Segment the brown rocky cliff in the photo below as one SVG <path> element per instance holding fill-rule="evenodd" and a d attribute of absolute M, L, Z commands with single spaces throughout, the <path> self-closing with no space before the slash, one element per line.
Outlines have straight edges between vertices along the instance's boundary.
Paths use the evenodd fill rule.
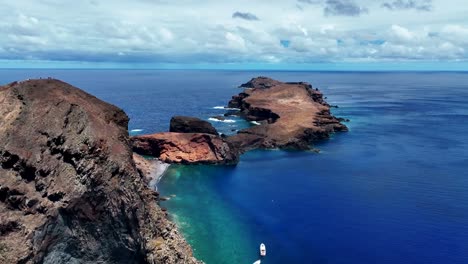
<path fill-rule="evenodd" d="M 165 219 L 165 215 L 155 201 L 156 194 L 147 188 L 142 178 L 135 168 L 129 143 L 127 128 L 128 119 L 123 111 L 65 83 L 55 80 L 32 80 L 8 85 L 0 88 L 0 263 L 198 263 L 191 255 L 191 250 L 173 225 Z"/>

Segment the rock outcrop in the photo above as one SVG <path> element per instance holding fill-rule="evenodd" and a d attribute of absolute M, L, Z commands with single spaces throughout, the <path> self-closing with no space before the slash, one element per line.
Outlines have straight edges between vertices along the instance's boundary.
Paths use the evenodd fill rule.
<path fill-rule="evenodd" d="M 165 219 L 165 214 L 157 204 L 157 193 L 147 188 L 133 161 L 127 130 L 128 118 L 123 111 L 63 82 L 56 80 L 32 80 L 10 84 L 0 88 L 0 263 L 194 263 L 198 263 L 192 256 L 191 249 L 171 222 Z"/>
<path fill-rule="evenodd" d="M 158 133 L 150 135 L 145 135 L 132 137 L 133 150 L 137 153 L 143 155 L 147 155 L 156 157 L 162 161 L 168 163 L 193 164 L 220 164 L 229 165 L 236 164 L 239 159 L 239 153 L 232 147 L 230 143 L 218 136 L 209 134 L 193 133 L 182 133 L 166 132 L 164 133 Z"/>
<path fill-rule="evenodd" d="M 286 148 L 307 150 L 314 141 L 328 138 L 332 132 L 347 131 L 347 127 L 331 114 L 330 107 L 325 101 L 321 92 L 313 88 L 310 84 L 302 82 L 292 83 L 284 83 L 265 77 L 258 77 L 242 85 L 244 91 L 233 97 L 228 106 L 232 108 L 239 108 L 242 116 L 251 121 L 258 121 L 260 125 L 238 131 L 237 135 L 232 136 L 227 139 L 242 152 L 256 148 Z"/>
<path fill-rule="evenodd" d="M 180 116 L 173 116 L 170 121 L 170 132 L 185 133 L 203 133 L 207 134 L 218 135 L 217 130 L 213 127 L 211 123 L 194 117 Z"/>

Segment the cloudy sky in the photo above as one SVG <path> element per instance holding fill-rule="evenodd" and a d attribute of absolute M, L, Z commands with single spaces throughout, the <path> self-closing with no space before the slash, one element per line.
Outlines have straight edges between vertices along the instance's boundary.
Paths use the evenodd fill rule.
<path fill-rule="evenodd" d="M 0 62 L 4 65 L 66 65 L 79 63 L 89 65 L 291 65 L 351 63 L 413 63 L 428 64 L 465 63 L 468 59 L 468 6 L 466 0 L 238 0 L 234 1 L 214 0 L 37 0 L 0 1 Z"/>

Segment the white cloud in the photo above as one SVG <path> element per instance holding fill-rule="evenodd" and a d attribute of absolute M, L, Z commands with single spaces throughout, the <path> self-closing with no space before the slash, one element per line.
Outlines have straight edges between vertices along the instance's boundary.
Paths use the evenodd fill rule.
<path fill-rule="evenodd" d="M 392 25 L 391 28 L 391 33 L 394 38 L 398 41 L 407 42 L 413 41 L 415 37 L 413 33 L 410 32 L 407 28 L 397 25 Z"/>
<path fill-rule="evenodd" d="M 174 36 L 172 32 L 166 28 L 161 28 L 159 31 L 161 37 L 164 42 L 169 42 L 173 40 L 174 40 Z"/>
<path fill-rule="evenodd" d="M 225 35 L 225 39 L 227 43 L 227 47 L 229 47 L 233 49 L 234 50 L 244 51 L 246 48 L 245 42 L 243 38 L 238 35 L 234 34 L 230 32 L 227 32 Z"/>
<path fill-rule="evenodd" d="M 337 8 L 349 8 L 343 1 L 314 0 L 288 1 L 271 0 L 205 1 L 180 0 L 176 1 L 151 0 L 123 1 L 97 0 L 73 2 L 69 0 L 41 0 L 35 1 L 17 0 L 6 3 L 0 7 L 0 59 L 69 60 L 190 63 L 197 62 L 298 62 L 384 60 L 468 60 L 468 20 L 464 14 L 468 11 L 462 0 L 432 0 L 431 11 L 423 12 L 408 8 L 390 10 L 381 6 L 384 1 L 354 0 L 353 3 L 368 12 L 360 16 L 326 16 L 323 9 L 331 3 Z M 232 15 L 239 10 L 240 5 L 244 13 L 253 14 L 260 20 L 233 19 Z"/>

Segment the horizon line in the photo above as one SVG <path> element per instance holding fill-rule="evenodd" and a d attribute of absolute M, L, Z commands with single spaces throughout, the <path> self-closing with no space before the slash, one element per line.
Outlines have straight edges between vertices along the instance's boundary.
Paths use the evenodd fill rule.
<path fill-rule="evenodd" d="M 228 68 L 137 68 L 130 68 L 108 67 L 109 68 L 98 67 L 92 68 L 94 67 L 85 68 L 75 67 L 77 68 L 69 67 L 16 67 L 4 68 L 0 67 L 0 71 L 3 70 L 98 70 L 109 71 L 113 70 L 118 71 L 142 71 L 146 70 L 151 71 L 257 71 L 280 72 L 453 72 L 468 73 L 468 69 L 397 69 L 329 69 L 285 69 L 263 68 L 248 68 L 244 69 Z"/>

